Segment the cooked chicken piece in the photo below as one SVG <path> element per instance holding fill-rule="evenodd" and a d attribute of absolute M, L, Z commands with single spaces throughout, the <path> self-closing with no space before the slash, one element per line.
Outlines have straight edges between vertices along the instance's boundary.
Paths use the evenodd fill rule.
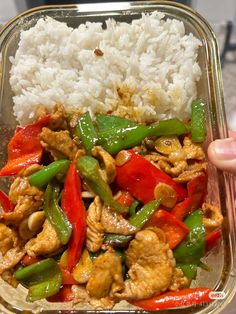
<path fill-rule="evenodd" d="M 49 126 L 50 129 L 53 130 L 63 129 L 66 128 L 67 124 L 66 121 L 66 113 L 64 107 L 60 104 L 56 104 L 53 109 L 50 117 Z"/>
<path fill-rule="evenodd" d="M 189 165 L 187 169 L 178 176 L 179 177 L 174 178 L 175 181 L 181 183 L 185 183 L 199 176 L 204 175 L 207 168 L 207 163 L 203 162 L 196 162 L 193 164 Z"/>
<path fill-rule="evenodd" d="M 73 302 L 76 303 L 84 302 L 88 302 L 89 296 L 85 286 L 83 285 L 73 285 L 72 288 L 73 295 L 74 297 Z"/>
<path fill-rule="evenodd" d="M 196 167 L 192 168 L 191 164 L 189 165 L 188 161 L 193 159 L 198 160 L 205 160 L 205 155 L 202 148 L 199 144 L 192 143 L 191 139 L 185 136 L 184 142 L 182 148 L 179 140 L 175 137 L 170 137 L 170 140 L 164 137 L 156 140 L 156 148 L 159 152 L 167 154 L 165 156 L 158 154 L 149 154 L 144 157 L 151 162 L 160 169 L 174 177 L 178 177 L 177 179 L 175 178 L 177 182 L 187 182 L 192 178 L 196 176 L 195 173 L 198 172 L 202 171 Z"/>
<path fill-rule="evenodd" d="M 151 162 L 156 163 L 161 160 L 168 161 L 168 157 L 167 157 L 155 152 L 152 152 L 152 153 L 145 155 L 144 158 Z"/>
<path fill-rule="evenodd" d="M 184 139 L 183 144 L 183 150 L 185 153 L 187 157 L 187 159 L 204 160 L 205 158 L 205 154 L 200 144 L 193 143 L 191 139 L 190 138 L 186 136 Z"/>
<path fill-rule="evenodd" d="M 0 275 L 2 275 L 5 271 L 9 270 L 15 266 L 21 259 L 24 255 L 25 254 L 25 250 L 21 248 L 21 242 L 16 232 L 3 224 L 0 223 L 0 249 L 1 253 L 0 264 Z M 7 274 L 4 274 L 5 278 L 7 278 Z"/>
<path fill-rule="evenodd" d="M 89 207 L 87 212 L 87 216 L 86 223 L 87 221 L 86 238 L 86 246 L 89 251 L 94 252 L 98 251 L 101 247 L 103 242 L 104 234 L 104 229 L 101 223 L 102 205 L 101 199 L 97 195 L 94 200 Z"/>
<path fill-rule="evenodd" d="M 31 196 L 20 196 L 16 205 L 13 212 L 6 212 L 0 215 L 0 221 L 4 222 L 6 224 L 10 224 L 18 226 L 19 224 L 22 220 L 30 215 L 41 207 L 43 202 L 42 200 L 36 200 Z"/>
<path fill-rule="evenodd" d="M 220 228 L 223 222 L 223 216 L 221 213 L 219 208 L 208 203 L 203 203 L 202 208 L 203 213 L 204 215 L 203 222 L 205 227 L 207 231 L 211 231 L 213 229 Z"/>
<path fill-rule="evenodd" d="M 169 208 L 173 208 L 175 205 L 177 201 L 177 194 L 173 187 L 167 184 L 163 183 L 158 183 L 155 188 L 154 190 L 154 194 L 156 199 L 160 199 L 161 204 L 166 207 Z"/>
<path fill-rule="evenodd" d="M 81 157 L 87 154 L 86 153 L 86 152 L 84 148 L 79 148 L 76 153 L 74 157 L 74 160 L 77 160 Z"/>
<path fill-rule="evenodd" d="M 5 271 L 11 269 L 17 265 L 25 254 L 25 250 L 19 247 L 14 247 L 7 251 L 5 255 L 1 258 L 0 263 L 0 275 Z"/>
<path fill-rule="evenodd" d="M 27 178 L 26 177 L 20 178 L 22 177 L 17 177 L 11 185 L 10 187 L 9 196 L 10 201 L 14 204 L 17 204 L 20 198 L 27 196 L 28 197 L 32 197 L 34 200 L 42 203 L 43 201 L 43 192 L 37 188 L 33 186 L 31 186 Z"/>
<path fill-rule="evenodd" d="M 105 232 L 110 233 L 114 233 L 119 234 L 128 235 L 136 233 L 139 229 L 130 224 L 122 215 L 111 209 L 109 207 L 103 206 L 101 217 L 101 223 L 103 227 Z"/>
<path fill-rule="evenodd" d="M 10 285 L 15 288 L 18 286 L 18 282 L 13 275 L 13 272 L 9 270 L 4 271 L 1 275 L 1 278 Z"/>
<path fill-rule="evenodd" d="M 120 299 L 143 299 L 151 297 L 160 293 L 168 289 L 175 282 L 177 287 L 177 282 L 175 278 L 175 260 L 172 252 L 167 244 L 164 232 L 158 228 L 152 228 L 139 231 L 136 235 L 134 240 L 131 241 L 129 247 L 126 252 L 126 264 L 129 269 L 128 273 L 130 278 L 125 281 L 125 287 L 123 291 L 114 295 Z"/>
<path fill-rule="evenodd" d="M 115 252 L 111 247 L 109 250 L 102 254 L 97 257 L 93 264 L 90 278 L 86 286 L 88 292 L 90 297 L 95 298 L 103 298 L 108 296 L 112 297 L 116 293 L 122 290 L 124 287 L 121 259 Z"/>
<path fill-rule="evenodd" d="M 168 158 L 157 153 L 152 152 L 149 154 L 144 156 L 144 158 L 154 165 L 156 167 L 159 169 L 160 169 L 159 162 L 160 160 L 167 161 L 168 161 Z"/>
<path fill-rule="evenodd" d="M 99 310 L 109 310 L 113 308 L 115 304 L 115 302 L 113 298 L 109 297 L 104 297 L 106 298 L 95 299 L 97 298 L 90 298 L 88 302 L 91 304 L 94 309 Z"/>
<path fill-rule="evenodd" d="M 20 241 L 16 232 L 5 225 L 1 223 L 0 224 L 0 250 L 3 255 L 5 255 L 7 251 L 14 247 L 18 246 Z"/>
<path fill-rule="evenodd" d="M 185 277 L 182 270 L 178 268 L 175 268 L 172 282 L 171 286 L 167 289 L 174 291 L 175 291 L 188 286 L 189 281 L 188 281 L 187 277 Z"/>
<path fill-rule="evenodd" d="M 197 172 L 201 171 L 205 172 L 206 171 L 208 166 L 207 162 L 199 162 L 199 161 L 188 165 L 188 169 L 186 170 L 190 171 L 194 171 Z"/>
<path fill-rule="evenodd" d="M 0 223 L 0 250 L 2 254 L 1 253 L 0 264 L 0 274 L 4 280 L 8 282 L 12 285 L 15 286 L 16 282 L 12 276 L 11 272 L 7 272 L 7 271 L 14 267 L 21 259 L 24 255 L 25 254 L 25 250 L 20 247 L 21 243 L 21 242 L 16 232 L 3 224 Z"/>
<path fill-rule="evenodd" d="M 81 115 L 81 113 L 79 112 L 74 112 L 70 118 L 69 120 L 69 124 L 70 128 L 74 129 L 77 125 L 78 124 L 78 120 Z"/>
<path fill-rule="evenodd" d="M 43 255 L 43 256 L 51 254 L 57 251 L 62 245 L 59 239 L 55 230 L 48 220 L 46 219 L 43 226 L 43 230 L 37 235 L 37 237 L 30 240 L 26 243 L 25 248 L 27 252 L 28 255 L 32 256 Z"/>
<path fill-rule="evenodd" d="M 179 161 L 174 163 L 173 165 L 167 161 L 161 160 L 158 162 L 158 166 L 165 172 L 173 176 L 177 176 L 179 175 L 187 168 L 187 164 L 186 160 Z"/>
<path fill-rule="evenodd" d="M 167 154 L 165 155 L 167 156 L 162 156 L 154 155 L 156 160 L 154 162 L 158 161 L 158 167 L 165 171 L 167 173 L 173 176 L 177 176 L 187 168 L 188 164 L 187 165 L 187 160 L 185 152 L 183 150 L 179 141 L 176 137 L 170 137 L 168 138 L 165 137 L 157 139 L 156 144 L 156 148 L 159 152 Z"/>
<path fill-rule="evenodd" d="M 56 131 L 58 132 L 53 131 L 48 128 L 44 127 L 41 132 L 40 135 L 41 143 L 44 148 L 51 153 L 54 158 L 57 159 L 68 158 L 71 160 L 73 160 L 77 152 L 78 148 L 76 144 L 72 139 L 70 136 L 69 131 L 66 130 L 62 131 Z"/>
<path fill-rule="evenodd" d="M 49 128 L 53 130 L 61 129 L 66 127 L 66 113 L 64 107 L 60 104 L 56 104 L 53 109 L 50 115 Z M 48 114 L 48 112 L 45 106 L 41 105 L 37 108 L 36 115 L 36 120 L 38 120 L 42 118 Z"/>
<path fill-rule="evenodd" d="M 114 158 L 100 146 L 95 146 L 92 150 L 92 155 L 100 161 L 100 166 L 103 172 L 105 172 L 105 181 L 110 184 L 111 183 L 113 182 L 116 176 L 116 166 Z"/>
<path fill-rule="evenodd" d="M 20 171 L 17 175 L 17 176 L 21 177 L 25 177 L 29 176 L 34 173 L 44 168 L 44 166 L 42 165 L 36 164 L 32 164 L 34 165 L 31 165 L 28 167 Z"/>
<path fill-rule="evenodd" d="M 99 310 L 108 310 L 112 309 L 115 303 L 114 301 L 111 297 L 99 298 L 100 299 L 92 298 L 90 297 L 85 287 L 81 285 L 73 285 L 72 288 L 73 295 L 74 297 L 73 302 L 74 304 L 84 302 L 84 303 L 88 303 L 92 305 L 94 309 Z"/>
<path fill-rule="evenodd" d="M 186 171 L 181 175 L 176 178 L 172 178 L 175 179 L 173 180 L 179 183 L 186 183 L 203 174 L 202 172 L 194 172 Z"/>

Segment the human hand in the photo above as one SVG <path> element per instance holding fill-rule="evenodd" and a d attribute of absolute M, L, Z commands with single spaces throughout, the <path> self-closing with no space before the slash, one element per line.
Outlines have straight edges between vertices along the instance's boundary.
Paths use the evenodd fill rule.
<path fill-rule="evenodd" d="M 218 168 L 222 170 L 236 174 L 236 132 L 230 132 L 230 137 L 226 139 L 222 139 L 216 140 L 211 143 L 208 148 L 208 156 L 210 161 Z"/>

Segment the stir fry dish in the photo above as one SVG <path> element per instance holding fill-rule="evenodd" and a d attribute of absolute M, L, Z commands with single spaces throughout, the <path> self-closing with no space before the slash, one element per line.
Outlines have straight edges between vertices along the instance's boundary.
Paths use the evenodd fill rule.
<path fill-rule="evenodd" d="M 0 274 L 3 280 L 16 288 L 19 283 L 28 289 L 27 301 L 31 302 L 45 298 L 50 302 L 58 302 L 89 303 L 93 309 L 112 309 L 116 303 L 124 300 L 136 306 L 150 311 L 178 307 L 189 306 L 211 301 L 209 294 L 212 290 L 208 287 L 191 288 L 191 282 L 196 279 L 199 267 L 210 272 L 208 265 L 201 260 L 220 242 L 223 217 L 219 208 L 206 202 L 207 186 L 207 163 L 202 145 L 206 136 L 204 103 L 199 99 L 192 102 L 191 121 L 185 122 L 175 118 L 145 125 L 111 114 L 98 114 L 91 117 L 90 113 L 66 112 L 62 105 L 56 105 L 51 113 L 41 106 L 37 110 L 35 122 L 26 126 L 17 128 L 8 145 L 8 161 L 0 171 L 0 177 L 11 177 L 12 181 L 8 195 L 0 191 L 0 202 L 2 209 L 0 216 Z"/>

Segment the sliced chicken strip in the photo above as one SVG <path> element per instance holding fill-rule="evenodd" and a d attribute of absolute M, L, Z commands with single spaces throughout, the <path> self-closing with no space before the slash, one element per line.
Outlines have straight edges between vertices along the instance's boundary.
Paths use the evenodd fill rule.
<path fill-rule="evenodd" d="M 51 153 L 54 158 L 57 159 L 70 158 L 68 159 L 73 160 L 77 152 L 78 148 L 76 144 L 72 139 L 68 130 L 61 131 L 57 131 L 57 132 L 53 131 L 48 128 L 44 127 L 41 132 L 40 135 L 41 143 L 44 148 Z"/>
<path fill-rule="evenodd" d="M 167 244 L 164 232 L 158 228 L 152 228 L 139 231 L 136 235 L 134 240 L 131 241 L 129 247 L 126 252 L 126 264 L 129 268 L 128 274 L 130 278 L 125 281 L 125 287 L 123 291 L 114 295 L 120 299 L 145 299 L 161 293 L 171 287 L 175 279 L 175 260 L 172 252 Z"/>
<path fill-rule="evenodd" d="M 0 275 L 7 270 L 9 270 L 15 267 L 20 261 L 25 254 L 25 250 L 19 247 L 14 247 L 16 248 L 10 248 L 12 249 L 8 250 L 6 254 L 1 258 L 0 263 Z"/>
<path fill-rule="evenodd" d="M 86 246 L 89 251 L 94 252 L 98 251 L 101 247 L 103 242 L 104 234 L 104 229 L 101 223 L 102 205 L 103 207 L 101 200 L 97 195 L 94 200 L 89 207 L 87 213 L 87 217 L 86 222 L 87 220 L 86 239 Z"/>
<path fill-rule="evenodd" d="M 122 290 L 124 286 L 122 270 L 121 260 L 119 256 L 115 252 L 111 247 L 109 250 L 102 254 L 97 257 L 93 264 L 93 267 L 91 273 L 90 278 L 86 286 L 88 292 L 90 297 L 98 299 L 103 298 L 108 296 L 112 296 L 116 293 Z"/>
<path fill-rule="evenodd" d="M 186 136 L 184 139 L 183 144 L 183 151 L 185 152 L 186 156 L 187 159 L 204 160 L 205 158 L 205 154 L 202 148 L 201 144 L 193 143 L 191 139 L 190 138 Z"/>
<path fill-rule="evenodd" d="M 7 251 L 14 247 L 18 246 L 20 242 L 17 234 L 15 231 L 5 225 L 1 223 L 0 224 L 0 250 L 3 255 L 5 255 Z"/>
<path fill-rule="evenodd" d="M 122 215 L 109 208 L 110 207 L 103 206 L 102 210 L 101 219 L 101 223 L 103 227 L 105 232 L 109 233 L 113 233 L 125 235 L 128 235 L 136 233 L 139 229 L 130 224 Z"/>
<path fill-rule="evenodd" d="M 44 255 L 49 255 L 56 252 L 62 245 L 59 239 L 55 230 L 48 220 L 46 219 L 43 226 L 43 230 L 37 235 L 37 237 L 30 240 L 26 243 L 25 248 L 27 252 L 28 255 L 33 256 L 41 255 L 46 256 Z"/>
<path fill-rule="evenodd" d="M 92 150 L 92 155 L 97 158 L 100 162 L 101 164 L 101 168 L 105 173 L 105 181 L 110 184 L 111 183 L 113 182 L 116 176 L 116 166 L 114 158 L 100 146 L 95 146 Z"/>
<path fill-rule="evenodd" d="M 43 197 L 44 193 L 42 191 L 35 187 L 30 185 L 30 184 L 27 177 L 17 177 L 11 185 L 10 187 L 9 194 L 9 198 L 12 203 L 16 205 L 19 200 L 19 198 L 27 196 L 27 197 L 31 197 L 37 201 L 43 201 Z"/>
<path fill-rule="evenodd" d="M 74 285 L 72 286 L 72 290 L 74 297 L 73 302 L 74 304 L 79 303 L 88 303 L 96 310 L 108 310 L 112 309 L 115 303 L 114 299 L 110 297 L 98 298 L 100 299 L 92 298 L 90 297 L 85 287 L 81 285 Z"/>
<path fill-rule="evenodd" d="M 12 212 L 7 212 L 0 215 L 0 221 L 4 222 L 6 224 L 10 224 L 18 226 L 21 221 L 25 218 L 32 214 L 34 212 L 38 210 L 42 205 L 43 201 L 41 200 L 36 201 L 32 196 L 20 196 L 17 204 Z"/>

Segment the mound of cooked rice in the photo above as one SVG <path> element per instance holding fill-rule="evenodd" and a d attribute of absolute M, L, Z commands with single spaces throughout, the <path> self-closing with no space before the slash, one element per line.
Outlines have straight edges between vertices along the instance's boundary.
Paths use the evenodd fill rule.
<path fill-rule="evenodd" d="M 21 33 L 21 37 L 15 57 L 11 58 L 12 65 L 10 79 L 10 83 L 14 93 L 14 113 L 18 121 L 22 124 L 26 124 L 34 118 L 36 108 L 41 104 L 50 109 L 57 103 L 61 103 L 69 110 L 75 109 L 84 112 L 88 110 L 92 113 L 100 112 L 104 113 L 109 112 L 134 119 L 140 122 L 151 122 L 155 120 L 172 117 L 188 118 L 189 114 L 191 101 L 196 97 L 196 82 L 200 79 L 201 71 L 197 62 L 197 52 L 201 42 L 191 34 L 186 35 L 183 22 L 173 19 L 164 19 L 163 13 L 155 12 L 150 15 L 143 14 L 141 18 L 132 22 L 132 24 L 117 22 L 111 19 L 106 21 L 106 29 L 102 29 L 102 23 L 90 23 L 82 24 L 76 29 L 71 28 L 66 25 L 51 18 L 40 19 L 34 27 Z"/>

